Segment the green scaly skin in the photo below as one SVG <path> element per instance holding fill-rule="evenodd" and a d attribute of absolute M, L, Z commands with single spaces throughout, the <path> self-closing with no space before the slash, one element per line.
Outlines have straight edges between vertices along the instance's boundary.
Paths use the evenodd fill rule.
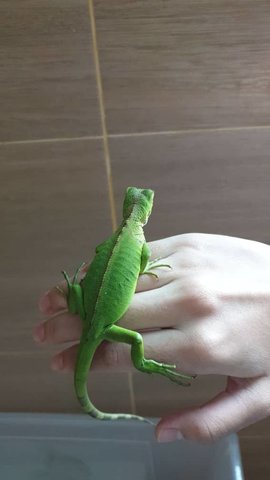
<path fill-rule="evenodd" d="M 71 283 L 66 273 L 63 271 L 68 287 L 67 300 L 69 312 L 80 315 L 83 325 L 75 368 L 74 383 L 76 395 L 84 411 L 93 417 L 102 420 L 134 419 L 149 422 L 144 418 L 136 415 L 103 413 L 96 408 L 89 399 L 87 388 L 87 377 L 95 351 L 102 341 L 123 342 L 131 345 L 131 357 L 134 365 L 138 370 L 148 373 L 156 373 L 166 376 L 172 381 L 185 386 L 190 385 L 189 381 L 192 377 L 175 372 L 176 365 L 168 365 L 144 358 L 143 338 L 138 332 L 126 329 L 116 325 L 127 310 L 134 295 L 139 275 L 146 274 L 157 276 L 152 269 L 170 265 L 158 263 L 158 259 L 150 262 L 150 250 L 145 240 L 143 227 L 147 222 L 152 210 L 154 194 L 153 190 L 130 187 L 126 191 L 123 208 L 123 219 L 121 224 L 111 237 L 97 247 L 95 256 L 84 278 L 79 283 L 77 277 L 81 267 L 77 271 Z"/>

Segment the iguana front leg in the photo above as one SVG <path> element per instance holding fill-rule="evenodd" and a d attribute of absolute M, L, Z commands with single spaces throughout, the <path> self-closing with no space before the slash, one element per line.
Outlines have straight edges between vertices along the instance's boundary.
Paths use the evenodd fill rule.
<path fill-rule="evenodd" d="M 190 386 L 190 380 L 194 377 L 182 374 L 175 371 L 176 367 L 175 365 L 170 365 L 157 362 L 156 361 L 144 358 L 144 348 L 142 336 L 137 332 L 133 331 L 114 325 L 113 325 L 104 330 L 104 339 L 113 342 L 113 341 L 126 343 L 131 345 L 131 356 L 134 366 L 140 371 L 148 373 L 157 373 L 165 376 L 174 382 L 183 386 Z"/>
<path fill-rule="evenodd" d="M 150 249 L 147 243 L 145 242 L 142 249 L 141 260 L 140 275 L 145 274 L 151 275 L 157 277 L 155 278 L 159 278 L 157 274 L 151 271 L 152 269 L 162 267 L 166 267 L 170 268 L 172 267 L 168 264 L 158 263 L 158 261 L 162 259 L 160 257 L 152 261 L 149 261 L 149 260 L 151 253 Z"/>

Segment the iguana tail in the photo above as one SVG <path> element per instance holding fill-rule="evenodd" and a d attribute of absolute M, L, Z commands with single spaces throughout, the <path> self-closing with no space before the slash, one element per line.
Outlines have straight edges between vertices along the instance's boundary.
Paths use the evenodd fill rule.
<path fill-rule="evenodd" d="M 86 341 L 82 339 L 79 346 L 74 375 L 74 382 L 75 392 L 78 400 L 83 409 L 86 413 L 94 418 L 101 420 L 136 420 L 152 424 L 154 424 L 146 418 L 139 416 L 130 414 L 118 413 L 116 414 L 106 413 L 99 410 L 93 405 L 88 395 L 87 386 L 87 380 L 89 371 L 95 351 L 100 342 L 93 343 L 93 341 Z"/>

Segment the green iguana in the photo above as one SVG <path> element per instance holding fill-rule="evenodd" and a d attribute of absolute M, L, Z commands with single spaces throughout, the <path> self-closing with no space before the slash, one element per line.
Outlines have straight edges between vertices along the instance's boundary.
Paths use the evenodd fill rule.
<path fill-rule="evenodd" d="M 126 191 L 123 207 L 123 219 L 121 224 L 111 236 L 96 248 L 95 255 L 84 278 L 79 283 L 78 274 L 82 267 L 77 270 L 71 282 L 66 272 L 62 272 L 66 280 L 68 288 L 67 295 L 68 311 L 81 317 L 83 328 L 76 363 L 74 377 L 74 383 L 76 395 L 85 412 L 95 418 L 102 420 L 127 419 L 147 420 L 137 415 L 104 413 L 98 410 L 90 401 L 87 390 L 87 377 L 94 354 L 98 346 L 105 340 L 112 342 L 123 342 L 131 345 L 131 356 L 134 366 L 140 371 L 150 373 L 157 373 L 165 376 L 174 382 L 184 385 L 189 385 L 190 376 L 180 374 L 175 371 L 176 366 L 164 364 L 144 358 L 143 337 L 135 331 L 129 330 L 116 325 L 128 308 L 134 295 L 139 275 L 146 274 L 157 276 L 151 269 L 167 266 L 171 266 L 159 263 L 159 259 L 149 262 L 150 250 L 145 240 L 143 227 L 147 222 L 152 210 L 154 192 L 149 189 L 141 189 L 129 186 Z"/>

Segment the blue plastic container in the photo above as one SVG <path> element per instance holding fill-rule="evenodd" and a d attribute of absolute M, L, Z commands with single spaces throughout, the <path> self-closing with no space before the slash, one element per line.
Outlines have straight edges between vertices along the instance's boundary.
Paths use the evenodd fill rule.
<path fill-rule="evenodd" d="M 155 441 L 153 426 L 133 421 L 106 422 L 96 421 L 84 415 L 46 414 L 0 414 L 0 478 L 7 480 L 162 480 L 244 480 L 237 436 L 231 435 L 211 445 L 202 445 L 182 440 L 168 444 L 160 444 Z"/>

